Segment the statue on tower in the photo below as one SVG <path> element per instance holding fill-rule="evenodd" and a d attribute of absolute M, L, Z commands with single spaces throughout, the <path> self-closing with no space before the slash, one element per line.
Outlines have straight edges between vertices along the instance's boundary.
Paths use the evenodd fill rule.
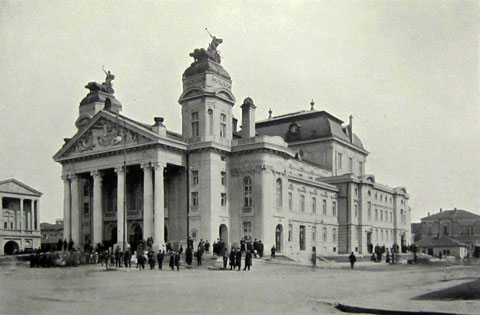
<path fill-rule="evenodd" d="M 221 63 L 221 57 L 217 48 L 222 42 L 223 44 L 223 39 L 217 38 L 210 33 L 206 27 L 205 29 L 209 34 L 212 40 L 206 51 L 204 48 L 196 49 L 191 53 L 190 52 L 189 56 L 193 57 L 195 62 L 209 59 L 217 63 Z"/>
<path fill-rule="evenodd" d="M 112 82 L 115 78 L 115 76 L 110 72 L 112 71 L 105 71 L 105 69 L 103 66 L 103 70 L 106 75 L 105 82 L 102 83 L 102 84 L 105 88 L 108 93 L 113 94 L 114 92 L 113 88 L 112 87 Z"/>

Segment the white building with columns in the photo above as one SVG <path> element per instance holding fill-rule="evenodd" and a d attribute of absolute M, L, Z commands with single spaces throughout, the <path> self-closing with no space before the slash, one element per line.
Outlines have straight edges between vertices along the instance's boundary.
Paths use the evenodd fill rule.
<path fill-rule="evenodd" d="M 256 106 L 251 98 L 246 98 L 242 103 L 241 131 L 237 129 L 237 121 L 232 110 L 236 102 L 231 90 L 232 82 L 230 75 L 220 64 L 220 59 L 212 56 L 212 44 L 208 51 L 194 50 L 194 61 L 183 73 L 183 91 L 179 99 L 182 118 L 182 134 L 167 131 L 162 118 L 155 116 L 153 124 L 141 123 L 120 114 L 123 105 L 114 97 L 110 77 L 102 84 L 91 82 L 86 86 L 90 91 L 80 103 L 76 134 L 68 139 L 53 159 L 61 164 L 64 187 L 64 236 L 78 245 L 88 242 L 135 245 L 141 239 L 153 238 L 155 248 L 169 241 L 174 246 L 184 243 L 191 236 L 197 243 L 200 239 L 212 241 L 222 238 L 227 244 L 237 243 L 242 239 L 261 239 L 268 251 L 274 245 L 278 252 L 288 255 L 309 254 L 314 246 L 320 255 L 332 255 L 352 252 L 368 253 L 376 243 L 390 248 L 393 244 L 408 245 L 410 238 L 410 210 L 406 188 L 393 188 L 376 183 L 374 176 L 365 174 L 367 152 L 359 138 L 354 134 L 352 117 L 348 125 L 327 112 L 314 110 L 313 101 L 310 109 L 259 121 L 254 120 Z"/>
<path fill-rule="evenodd" d="M 22 251 L 40 248 L 41 237 L 40 228 L 40 199 L 42 193 L 34 189 L 15 179 L 9 179 L 0 181 L 0 248 L 0 255 L 9 254 Z"/>

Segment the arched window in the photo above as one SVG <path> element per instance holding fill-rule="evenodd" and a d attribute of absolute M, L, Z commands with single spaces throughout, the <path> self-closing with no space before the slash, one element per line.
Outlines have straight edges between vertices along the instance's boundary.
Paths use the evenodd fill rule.
<path fill-rule="evenodd" d="M 282 181 L 279 177 L 276 182 L 276 204 L 278 208 L 282 207 Z"/>
<path fill-rule="evenodd" d="M 252 182 L 250 177 L 245 177 L 243 182 L 244 184 L 244 207 L 246 208 L 250 208 L 252 205 Z"/>

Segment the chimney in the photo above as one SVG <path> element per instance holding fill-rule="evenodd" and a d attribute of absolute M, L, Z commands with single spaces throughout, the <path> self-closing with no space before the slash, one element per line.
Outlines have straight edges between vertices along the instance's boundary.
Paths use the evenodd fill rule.
<path fill-rule="evenodd" d="M 349 117 L 349 132 L 350 142 L 353 143 L 353 117 L 351 114 Z"/>
<path fill-rule="evenodd" d="M 248 138 L 255 137 L 255 111 L 256 107 L 253 102 L 253 100 L 249 97 L 247 97 L 244 101 L 241 107 L 242 109 L 242 139 L 246 139 Z"/>
<path fill-rule="evenodd" d="M 166 137 L 166 128 L 164 124 L 163 125 L 164 119 L 163 117 L 154 117 L 155 124 L 152 127 L 152 131 L 158 134 L 158 135 Z"/>
<path fill-rule="evenodd" d="M 238 119 L 234 118 L 232 118 L 232 128 L 234 133 L 238 132 L 237 131 Z"/>
<path fill-rule="evenodd" d="M 442 213 L 442 208 L 440 208 L 440 213 Z"/>
<path fill-rule="evenodd" d="M 430 212 L 429 211 L 427 216 L 430 216 Z"/>

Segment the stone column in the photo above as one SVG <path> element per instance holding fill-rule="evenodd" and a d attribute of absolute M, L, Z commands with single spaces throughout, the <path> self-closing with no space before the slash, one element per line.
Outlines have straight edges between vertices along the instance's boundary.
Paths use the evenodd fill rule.
<path fill-rule="evenodd" d="M 63 229 L 64 239 L 66 239 L 68 243 L 69 242 L 71 238 L 71 189 L 70 180 L 67 176 L 63 176 L 62 178 L 64 183 L 64 207 L 63 211 L 64 215 L 64 222 Z"/>
<path fill-rule="evenodd" d="M 144 171 L 143 199 L 143 238 L 146 239 L 149 237 L 153 237 L 153 206 L 154 202 L 153 197 L 153 188 L 152 169 L 149 164 L 141 164 Z"/>
<path fill-rule="evenodd" d="M 80 183 L 80 179 L 77 175 L 72 175 L 71 178 L 71 239 L 73 240 L 75 248 L 79 248 L 80 242 L 80 188 L 79 190 Z"/>
<path fill-rule="evenodd" d="M 24 228 L 24 198 L 20 199 L 20 206 L 18 224 L 17 229 L 19 230 L 23 230 Z"/>
<path fill-rule="evenodd" d="M 126 232 L 126 222 L 125 213 L 126 209 L 125 198 L 125 170 L 121 167 L 115 170 L 117 174 L 117 243 L 116 245 L 120 247 L 123 251 L 124 244 L 126 246 L 124 243 L 124 236 Z"/>
<path fill-rule="evenodd" d="M 0 196 L 0 229 L 4 229 L 3 216 L 3 197 Z"/>
<path fill-rule="evenodd" d="M 163 173 L 164 169 L 163 165 L 155 164 L 154 167 L 155 171 L 154 176 L 154 239 L 155 249 L 161 248 L 164 244 L 165 240 L 164 239 L 164 184 Z"/>
<path fill-rule="evenodd" d="M 100 171 L 91 172 L 93 179 L 93 214 L 92 218 L 93 246 L 103 241 L 103 215 L 102 202 L 103 198 L 102 193 L 102 175 Z"/>
<path fill-rule="evenodd" d="M 38 198 L 35 202 L 35 219 L 34 230 L 39 231 L 40 231 L 40 225 L 39 227 L 40 221 L 40 201 Z"/>

